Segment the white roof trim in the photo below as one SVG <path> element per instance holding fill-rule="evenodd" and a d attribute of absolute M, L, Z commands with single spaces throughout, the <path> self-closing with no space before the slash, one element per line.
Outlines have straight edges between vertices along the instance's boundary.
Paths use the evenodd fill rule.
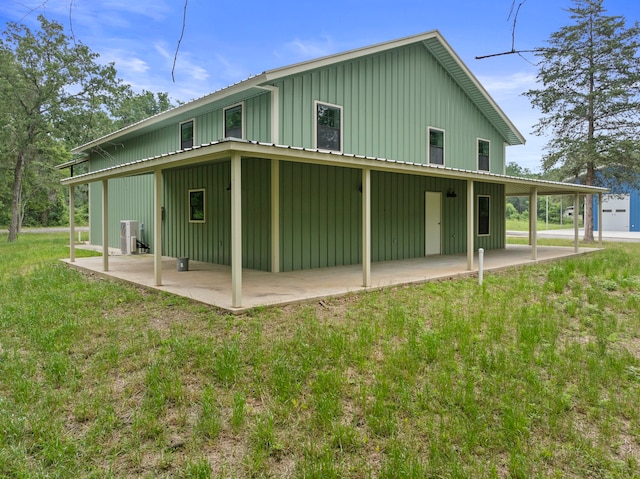
<path fill-rule="evenodd" d="M 72 185 L 88 183 L 105 179 L 148 173 L 157 169 L 165 169 L 219 159 L 229 158 L 231 151 L 236 151 L 243 155 L 250 156 L 263 154 L 266 158 L 275 157 L 295 161 L 324 164 L 333 164 L 340 167 L 361 168 L 365 166 L 373 169 L 461 179 L 470 179 L 495 183 L 502 183 L 525 188 L 540 188 L 539 194 L 588 194 L 609 192 L 607 188 L 517 177 L 481 171 L 469 170 L 429 164 L 408 162 L 369 156 L 342 153 L 324 150 L 282 145 L 238 139 L 224 139 L 186 149 L 142 159 L 63 179 L 61 183 L 65 185 Z"/>
<path fill-rule="evenodd" d="M 234 84 L 230 86 L 206 95 L 200 98 L 142 120 L 92 141 L 72 149 L 72 153 L 82 153 L 104 143 L 114 141 L 125 133 L 129 134 L 141 129 L 146 128 L 162 121 L 188 113 L 191 110 L 206 105 L 211 102 L 219 100 L 258 85 L 264 81 L 264 73 Z"/>
<path fill-rule="evenodd" d="M 438 30 L 433 30 L 428 32 L 402 38 L 302 62 L 287 66 L 269 70 L 202 97 L 133 124 L 87 143 L 73 149 L 71 153 L 78 153 L 85 152 L 101 144 L 114 141 L 124 134 L 129 134 L 163 121 L 187 113 L 191 110 L 254 87 L 261 88 L 268 82 L 307 71 L 405 46 L 434 39 L 440 43 L 451 58 L 508 126 L 523 145 L 525 141 L 523 136 L 517 129 L 442 36 Z M 437 56 L 437 53 L 429 49 L 431 53 Z M 455 72 L 448 71 L 452 76 Z"/>

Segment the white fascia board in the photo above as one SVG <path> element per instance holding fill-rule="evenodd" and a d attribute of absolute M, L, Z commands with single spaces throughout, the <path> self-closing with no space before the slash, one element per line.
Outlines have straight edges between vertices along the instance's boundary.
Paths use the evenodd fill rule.
<path fill-rule="evenodd" d="M 206 105 L 250 88 L 257 86 L 264 81 L 264 74 L 261 74 L 235 84 L 174 108 L 145 119 L 121 129 L 87 143 L 72 149 L 72 153 L 81 153 L 86 152 L 101 144 L 114 141 L 123 135 L 132 133 L 186 113 L 193 109 Z"/>
<path fill-rule="evenodd" d="M 442 42 L 442 37 L 438 30 L 433 30 L 428 32 L 399 39 L 381 43 L 323 57 L 316 59 L 309 60 L 292 65 L 269 70 L 264 73 L 266 81 L 271 81 L 311 70 L 328 66 L 338 63 L 355 59 L 400 47 L 421 42 L 431 38 L 439 38 Z"/>
<path fill-rule="evenodd" d="M 435 36 L 446 51 L 449 56 L 454 60 L 457 65 L 470 80 L 473 84 L 489 103 L 492 108 L 496 111 L 521 142 L 521 144 L 526 144 L 526 139 L 522 134 L 515 126 L 471 71 L 443 37 L 437 31 Z M 437 53 L 430 49 L 428 50 L 437 57 Z M 450 72 L 455 77 L 454 72 Z"/>
<path fill-rule="evenodd" d="M 229 139 L 181 151 L 165 154 L 60 180 L 62 184 L 67 186 L 92 182 L 110 178 L 136 175 L 148 173 L 156 169 L 172 168 L 229 158 L 234 152 L 247 157 L 272 159 L 322 165 L 355 168 L 368 168 L 372 170 L 463 180 L 471 180 L 480 182 L 504 184 L 508 189 L 515 188 L 529 191 L 532 187 L 538 188 L 538 194 L 580 194 L 607 193 L 607 188 L 509 176 L 490 173 L 417 163 L 401 162 L 374 157 L 369 157 L 297 147 L 291 147 L 233 139 Z"/>
<path fill-rule="evenodd" d="M 433 30 L 428 32 L 357 49 L 320 58 L 306 61 L 280 68 L 269 70 L 264 73 L 265 81 L 270 82 L 285 77 L 306 72 L 310 70 L 330 66 L 337 63 L 351 60 L 405 46 L 422 42 L 428 48 L 426 41 L 434 39 L 438 41 L 448 55 L 468 78 L 472 84 L 501 118 L 519 141 L 525 145 L 525 138 L 508 117 L 451 47 L 438 30 Z M 429 50 L 432 54 L 438 57 L 437 51 Z M 446 65 L 445 59 L 439 58 L 442 64 Z M 449 72 L 455 79 L 455 72 Z"/>

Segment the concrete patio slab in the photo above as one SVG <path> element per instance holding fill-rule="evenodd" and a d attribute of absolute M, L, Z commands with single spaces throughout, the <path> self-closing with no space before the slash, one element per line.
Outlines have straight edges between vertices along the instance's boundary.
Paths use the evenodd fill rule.
<path fill-rule="evenodd" d="M 189 260 L 189 271 L 177 271 L 176 258 L 162 257 L 162 286 L 154 286 L 153 254 L 136 255 L 114 255 L 109 257 L 109 272 L 102 271 L 102 257 L 77 258 L 75 262 L 63 260 L 75 269 L 186 297 L 237 314 L 258 306 L 281 305 L 338 296 L 350 293 L 387 287 L 477 274 L 478 258 L 476 253 L 473 271 L 467 271 L 467 255 L 435 256 L 407 260 L 372 263 L 372 286 L 366 289 L 362 285 L 362 266 L 356 265 L 289 272 L 273 273 L 248 269 L 242 271 L 242 308 L 233 308 L 231 301 L 231 267 Z M 484 272 L 494 271 L 516 266 L 554 260 L 597 251 L 599 248 L 582 248 L 576 253 L 573 247 L 538 246 L 536 262 L 531 259 L 531 247 L 526 245 L 508 245 L 506 249 L 486 251 L 484 257 Z"/>

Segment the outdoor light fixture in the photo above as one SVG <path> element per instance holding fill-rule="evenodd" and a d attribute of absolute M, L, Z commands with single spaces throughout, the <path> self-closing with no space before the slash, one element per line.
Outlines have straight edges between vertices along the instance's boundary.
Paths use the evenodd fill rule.
<path fill-rule="evenodd" d="M 446 197 L 450 198 L 454 198 L 458 196 L 457 195 L 455 191 L 453 189 L 449 188 L 446 193 Z"/>

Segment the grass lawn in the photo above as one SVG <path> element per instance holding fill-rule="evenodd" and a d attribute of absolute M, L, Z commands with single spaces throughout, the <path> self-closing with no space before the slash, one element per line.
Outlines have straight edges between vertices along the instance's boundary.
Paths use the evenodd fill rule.
<path fill-rule="evenodd" d="M 548 224 L 544 221 L 538 220 L 537 225 L 537 230 L 541 231 L 559 229 L 573 229 L 573 223 L 571 219 L 565 219 L 562 225 L 553 223 L 548 223 Z M 528 220 L 518 220 L 506 219 L 506 229 L 509 231 L 529 231 L 529 224 Z M 582 227 L 582 224 L 579 225 Z"/>
<path fill-rule="evenodd" d="M 220 314 L 215 309 L 162 293 L 152 292 L 74 272 L 56 260 L 68 256 L 67 235 L 22 235 L 15 245 L 0 237 L 0 477 L 20 478 L 137 477 L 233 477 L 352 478 L 497 477 L 640 478 L 640 243 L 608 244 L 605 252 L 486 275 L 481 288 L 473 278 L 390 289 L 311 304 L 258 310 L 240 317 Z"/>

